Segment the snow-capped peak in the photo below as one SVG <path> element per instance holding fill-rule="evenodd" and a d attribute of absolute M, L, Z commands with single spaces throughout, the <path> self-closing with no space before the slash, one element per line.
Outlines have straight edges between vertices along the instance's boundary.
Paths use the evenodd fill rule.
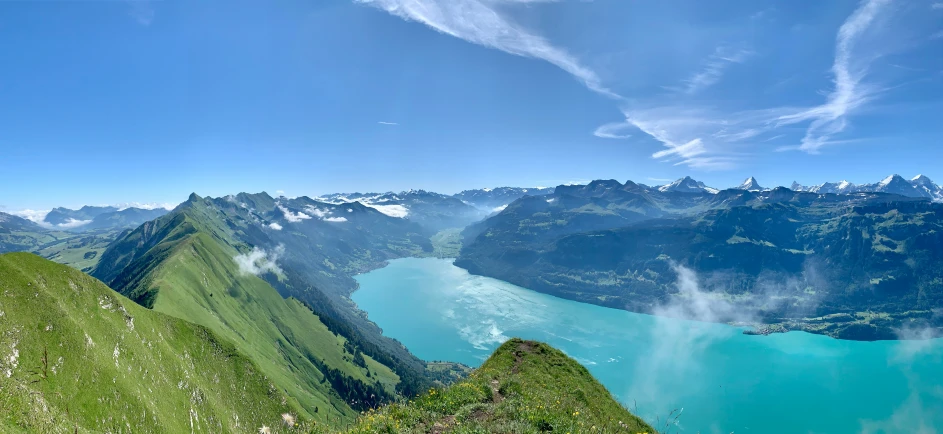
<path fill-rule="evenodd" d="M 758 182 L 753 176 L 747 179 L 737 188 L 742 190 L 753 191 L 762 191 L 763 187 L 760 186 Z"/>
<path fill-rule="evenodd" d="M 664 192 L 674 191 L 675 192 L 698 193 L 702 192 L 715 193 L 719 190 L 707 186 L 702 182 L 697 181 L 688 176 L 686 176 L 669 184 L 663 185 L 657 188 L 659 191 Z"/>
<path fill-rule="evenodd" d="M 892 182 L 896 180 L 904 180 L 901 176 L 897 174 L 894 174 L 887 177 L 878 183 L 882 186 L 886 186 L 888 185 Z"/>
<path fill-rule="evenodd" d="M 846 180 L 843 180 L 839 182 L 838 185 L 839 190 L 843 190 L 853 185 L 853 184 Z"/>

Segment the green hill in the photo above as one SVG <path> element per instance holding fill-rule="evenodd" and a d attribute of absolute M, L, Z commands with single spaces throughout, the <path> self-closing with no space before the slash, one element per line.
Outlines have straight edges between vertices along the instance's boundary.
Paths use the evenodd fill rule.
<path fill-rule="evenodd" d="M 27 253 L 0 254 L 0 432 L 256 432 L 261 426 L 277 426 L 283 413 L 293 412 L 284 395 L 262 374 L 253 362 L 239 353 L 231 343 L 205 328 L 138 306 L 86 274 Z"/>
<path fill-rule="evenodd" d="M 444 389 L 432 389 L 407 403 L 397 403 L 363 414 L 355 427 L 346 432 L 352 434 L 385 433 L 537 433 L 541 432 L 584 433 L 596 432 L 605 433 L 655 433 L 654 429 L 622 407 L 598 381 L 581 365 L 561 352 L 543 343 L 513 339 L 504 344 L 478 369 L 465 380 Z"/>
<path fill-rule="evenodd" d="M 304 417 L 336 424 L 354 418 L 358 410 L 371 407 L 394 398 L 399 377 L 387 367 L 371 358 L 342 336 L 331 331 L 306 305 L 294 298 L 283 298 L 273 286 L 258 276 L 240 268 L 239 257 L 256 266 L 251 257 L 253 250 L 238 240 L 235 232 L 211 201 L 192 196 L 189 201 L 174 212 L 144 225 L 120 239 L 104 255 L 93 275 L 109 281 L 114 289 L 153 309 L 206 327 L 234 343 L 237 349 L 254 361 L 275 386 L 289 397 L 288 403 L 296 413 Z M 272 279 L 278 279 L 281 269 L 270 268 Z M 276 268 L 274 256 L 264 260 Z"/>

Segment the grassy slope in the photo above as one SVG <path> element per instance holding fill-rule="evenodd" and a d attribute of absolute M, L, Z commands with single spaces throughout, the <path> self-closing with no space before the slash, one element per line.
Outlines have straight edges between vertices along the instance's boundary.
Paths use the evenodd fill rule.
<path fill-rule="evenodd" d="M 512 339 L 497 349 L 489 359 L 467 379 L 446 389 L 430 391 L 407 404 L 394 404 L 361 416 L 356 427 L 350 430 L 350 434 L 390 432 L 403 433 L 435 432 L 472 433 L 535 433 L 546 431 L 565 433 L 605 432 L 654 433 L 654 429 L 622 407 L 598 381 L 581 365 L 558 350 L 542 343 Z"/>
<path fill-rule="evenodd" d="M 327 365 L 367 384 L 378 382 L 394 386 L 398 379 L 387 367 L 368 360 L 371 377 L 366 376 L 367 371 L 349 362 L 351 355 L 344 353 L 344 339 L 331 333 L 319 319 L 297 300 L 282 298 L 274 288 L 256 276 L 240 274 L 233 258 L 238 252 L 220 245 L 206 234 L 196 233 L 175 245 L 174 251 L 149 274 L 148 280 L 151 287 L 159 289 L 154 309 L 207 327 L 236 343 L 238 349 L 258 363 L 261 369 L 292 398 L 293 404 L 300 413 L 321 420 L 336 418 L 349 419 L 356 413 L 332 393 L 330 384 L 322 382 L 323 375 L 310 359 L 323 360 Z"/>
<path fill-rule="evenodd" d="M 144 308 L 119 295 L 95 279 L 70 268 L 24 253 L 0 254 L 0 432 L 122 432 L 134 426 L 134 432 L 255 432 L 262 424 L 275 425 L 289 406 L 283 404 L 284 398 L 246 357 L 240 355 L 230 343 L 201 327 Z"/>
<path fill-rule="evenodd" d="M 240 253 L 236 246 L 244 246 L 237 241 L 232 228 L 222 221 L 218 211 L 206 201 L 194 195 L 189 202 L 173 213 L 143 225 L 123 238 L 105 253 L 93 274 L 132 299 L 157 310 L 206 327 L 234 342 L 239 350 L 251 358 L 274 383 L 291 397 L 290 403 L 301 416 L 336 423 L 352 420 L 357 414 L 333 389 L 317 365 L 321 363 L 367 385 L 378 385 L 392 392 L 399 379 L 390 369 L 366 357 L 367 370 L 352 363 L 353 356 L 344 352 L 344 339 L 329 332 L 318 317 L 296 300 L 282 298 L 272 286 L 255 276 L 240 274 L 234 257 Z"/>

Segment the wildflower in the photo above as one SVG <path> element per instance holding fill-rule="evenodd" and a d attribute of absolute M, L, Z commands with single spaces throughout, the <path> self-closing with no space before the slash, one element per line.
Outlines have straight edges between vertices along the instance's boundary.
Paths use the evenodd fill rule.
<path fill-rule="evenodd" d="M 259 434 L 271 434 L 271 429 L 267 426 L 263 425 L 259 430 Z"/>
<path fill-rule="evenodd" d="M 283 421 L 288 427 L 292 427 L 294 426 L 296 422 L 295 418 L 292 414 L 288 413 L 283 413 L 281 416 Z"/>

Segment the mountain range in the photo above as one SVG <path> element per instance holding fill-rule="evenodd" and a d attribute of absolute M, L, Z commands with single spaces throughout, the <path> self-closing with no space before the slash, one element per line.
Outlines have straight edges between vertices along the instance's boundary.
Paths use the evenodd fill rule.
<path fill-rule="evenodd" d="M 455 264 L 473 273 L 489 276 L 560 297 L 645 313 L 666 303 L 685 302 L 677 286 L 678 266 L 688 268 L 701 276 L 711 298 L 728 306 L 728 312 L 750 312 L 750 316 L 718 315 L 718 321 L 737 322 L 748 316 L 752 322 L 852 339 L 894 339 L 894 328 L 917 321 L 941 329 L 943 317 L 935 311 L 943 300 L 943 250 L 943 206 L 926 199 L 879 192 L 861 192 L 851 195 L 799 192 L 780 187 L 771 190 L 731 189 L 715 193 L 651 188 L 634 183 L 598 180 L 583 186 L 558 186 L 552 195 L 519 199 L 498 214 L 463 230 L 463 246 Z"/>
<path fill-rule="evenodd" d="M 156 218 L 167 213 L 168 209 L 161 207 L 149 207 L 145 208 L 137 207 L 96 206 L 84 206 L 77 210 L 60 207 L 54 208 L 47 213 L 30 216 L 33 222 L 42 227 L 52 230 L 77 231 L 88 231 L 130 228 L 136 227 L 145 222 Z"/>
<path fill-rule="evenodd" d="M 895 339 L 894 329 L 913 325 L 943 332 L 943 268 L 943 204 L 931 202 L 937 186 L 923 176 L 907 182 L 898 176 L 845 194 L 779 187 L 766 190 L 752 176 L 737 188 L 719 190 L 688 177 L 659 187 L 607 179 L 549 189 L 510 188 L 467 190 L 453 196 L 420 190 L 391 193 L 356 193 L 294 198 L 245 193 L 213 198 L 193 194 L 172 211 L 109 207 L 56 208 L 39 223 L 0 212 L 0 251 L 28 251 L 87 272 L 81 273 L 25 253 L 0 256 L 0 282 L 30 303 L 0 301 L 0 367 L 11 373 L 0 377 L 18 391 L 0 402 L 17 406 L 15 424 L 62 431 L 64 426 L 103 432 L 127 424 L 163 431 L 241 432 L 278 423 L 279 415 L 305 422 L 310 433 L 358 421 L 354 432 L 374 432 L 382 419 L 414 427 L 458 422 L 486 432 L 513 419 L 534 429 L 576 427 L 574 418 L 543 419 L 520 408 L 563 405 L 568 411 L 583 412 L 603 427 L 617 417 L 643 432 L 650 428 L 620 407 L 578 364 L 543 344 L 514 340 L 499 349 L 472 378 L 461 364 L 423 362 L 381 331 L 349 298 L 358 285 L 353 277 L 399 257 L 456 257 L 456 266 L 560 297 L 651 314 L 656 307 L 676 306 L 682 316 L 693 306 L 714 311 L 711 321 L 756 325 L 763 330 L 801 330 L 846 339 Z M 109 386 L 90 391 L 57 379 L 50 371 Z M 492 386 L 492 381 L 527 382 L 536 386 L 518 391 Z M 455 405 L 473 404 L 488 418 L 470 418 Z M 97 411 L 123 405 L 119 418 L 102 419 Z M 677 283 L 690 272 L 696 291 Z M 38 408 L 34 397 L 45 394 L 47 413 Z M 412 397 L 413 403 L 372 409 Z M 146 398 L 156 393 L 166 397 L 166 405 Z M 229 387 L 241 378 L 247 383 L 240 391 Z M 167 419 L 184 411 L 194 419 Z M 71 358 L 78 353 L 86 361 L 80 366 Z M 115 394 L 137 398 L 112 402 Z"/>
<path fill-rule="evenodd" d="M 926 198 L 936 201 L 943 201 L 943 188 L 936 184 L 929 178 L 923 175 L 919 175 L 909 180 L 895 174 L 888 177 L 879 182 L 870 184 L 854 184 L 847 181 L 829 182 L 815 186 L 804 186 L 797 183 L 792 184 L 791 189 L 798 191 L 804 191 L 818 193 L 848 194 L 866 192 L 880 192 L 905 196 Z"/>
<path fill-rule="evenodd" d="M 452 196 L 474 206 L 489 211 L 495 211 L 526 195 L 535 196 L 547 195 L 553 193 L 553 188 L 543 187 L 522 188 L 518 187 L 500 187 L 496 188 L 489 188 L 466 190 Z"/>

